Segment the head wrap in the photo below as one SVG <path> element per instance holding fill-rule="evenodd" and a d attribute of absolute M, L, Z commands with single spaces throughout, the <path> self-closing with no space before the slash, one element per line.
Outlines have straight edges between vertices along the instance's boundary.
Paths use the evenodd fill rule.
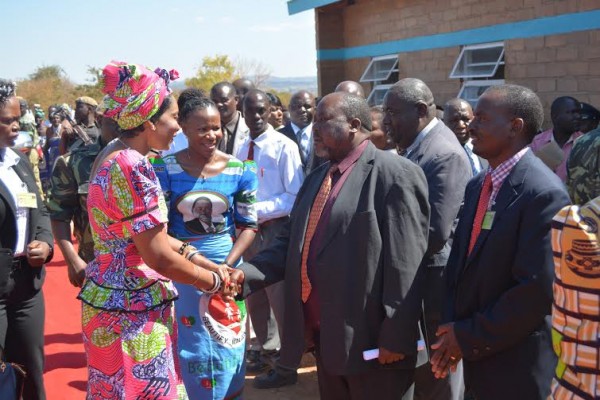
<path fill-rule="evenodd" d="M 86 96 L 83 96 L 76 99 L 76 103 L 81 103 L 89 105 L 95 107 L 99 106 L 98 105 L 97 101 L 90 97 Z"/>
<path fill-rule="evenodd" d="M 112 61 L 103 69 L 101 80 L 102 91 L 107 95 L 103 100 L 104 116 L 115 120 L 121 129 L 128 130 L 139 126 L 156 114 L 164 100 L 171 92 L 168 86 L 169 81 L 179 78 L 178 72 L 174 70 L 168 71 L 158 68 L 152 71 L 143 66 L 135 64 L 128 64 L 124 62 Z"/>

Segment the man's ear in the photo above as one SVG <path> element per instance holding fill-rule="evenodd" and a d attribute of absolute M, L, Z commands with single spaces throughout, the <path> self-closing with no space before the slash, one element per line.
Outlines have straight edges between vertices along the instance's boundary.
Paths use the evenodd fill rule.
<path fill-rule="evenodd" d="M 362 123 L 359 118 L 352 118 L 354 119 L 350 120 L 350 131 L 354 133 L 361 131 Z"/>
<path fill-rule="evenodd" d="M 427 104 L 423 102 L 416 103 L 417 111 L 419 118 L 424 118 L 428 116 L 428 106 Z"/>
<path fill-rule="evenodd" d="M 514 137 L 521 133 L 524 129 L 524 124 L 525 126 L 524 120 L 521 118 L 513 118 L 511 122 L 511 137 Z"/>

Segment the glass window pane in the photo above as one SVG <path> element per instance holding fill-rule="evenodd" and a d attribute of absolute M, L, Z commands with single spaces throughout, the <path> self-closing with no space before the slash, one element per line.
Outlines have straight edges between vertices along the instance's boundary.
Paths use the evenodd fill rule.
<path fill-rule="evenodd" d="M 393 70 L 397 68 L 398 59 L 397 55 L 384 58 L 376 58 L 372 59 L 362 76 L 360 80 L 361 82 L 384 81 L 389 77 Z"/>
<path fill-rule="evenodd" d="M 383 100 L 391 85 L 379 85 L 374 87 L 367 99 L 367 103 L 371 106 L 382 105 L 383 101 Z"/>
<path fill-rule="evenodd" d="M 463 78 L 486 77 L 493 77 L 498 67 L 503 60 L 504 50 L 503 44 L 485 47 L 479 46 L 465 47 L 461 53 L 449 78 Z"/>

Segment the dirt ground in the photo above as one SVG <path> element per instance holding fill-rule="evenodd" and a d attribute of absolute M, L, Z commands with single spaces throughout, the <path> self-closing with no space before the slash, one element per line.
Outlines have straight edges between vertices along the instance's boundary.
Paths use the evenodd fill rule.
<path fill-rule="evenodd" d="M 246 385 L 244 391 L 244 400 L 300 400 L 319 399 L 318 393 L 317 376 L 314 355 L 306 353 L 303 358 L 300 369 L 298 371 L 298 381 L 295 385 L 287 386 L 277 389 L 255 389 L 253 386 L 254 375 L 246 375 Z"/>

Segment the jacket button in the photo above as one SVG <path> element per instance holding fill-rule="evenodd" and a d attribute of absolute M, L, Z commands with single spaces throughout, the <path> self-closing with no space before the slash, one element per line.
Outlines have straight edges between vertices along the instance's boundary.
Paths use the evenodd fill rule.
<path fill-rule="evenodd" d="M 476 355 L 478 355 L 479 354 L 479 350 L 476 348 L 473 349 L 473 354 Z"/>
<path fill-rule="evenodd" d="M 486 351 L 491 351 L 491 347 L 487 346 L 485 348 Z"/>

